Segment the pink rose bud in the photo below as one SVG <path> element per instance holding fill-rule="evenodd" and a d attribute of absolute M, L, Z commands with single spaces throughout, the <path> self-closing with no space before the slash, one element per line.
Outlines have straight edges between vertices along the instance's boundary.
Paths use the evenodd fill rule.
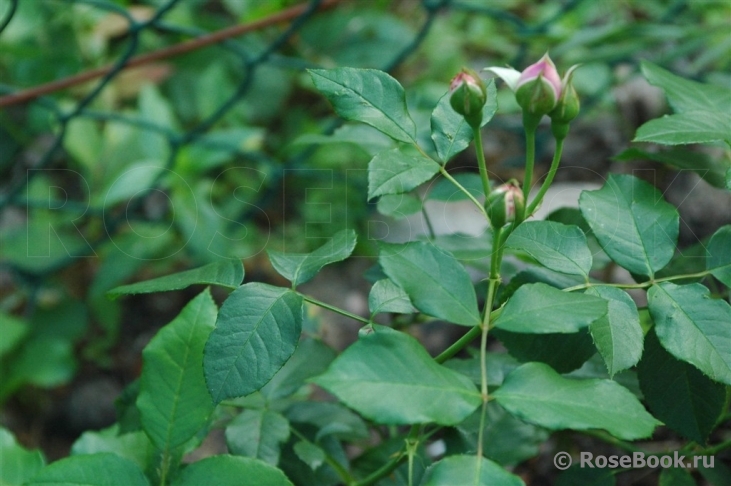
<path fill-rule="evenodd" d="M 486 88 L 481 78 L 473 71 L 464 67 L 462 71 L 453 78 L 450 84 L 450 104 L 455 111 L 464 117 L 468 124 L 473 127 L 479 127 L 482 120 L 482 111 L 487 99 Z"/>
<path fill-rule="evenodd" d="M 487 212 L 491 222 L 492 227 L 496 229 L 515 221 L 519 214 L 522 214 L 525 206 L 525 201 L 523 193 L 517 182 L 512 180 L 507 183 L 499 186 L 492 191 L 488 197 L 485 204 Z"/>
<path fill-rule="evenodd" d="M 561 95 L 562 84 L 555 65 L 546 53 L 541 60 L 525 69 L 521 74 L 516 84 L 516 99 L 525 112 L 531 115 L 540 116 L 547 114 L 554 109 Z"/>

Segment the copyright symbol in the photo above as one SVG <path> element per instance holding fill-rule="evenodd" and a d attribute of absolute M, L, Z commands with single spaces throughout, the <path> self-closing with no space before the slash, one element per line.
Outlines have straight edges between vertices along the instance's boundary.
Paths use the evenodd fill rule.
<path fill-rule="evenodd" d="M 569 453 L 565 452 L 558 452 L 554 457 L 554 464 L 557 469 L 561 470 L 565 470 L 569 468 L 572 463 L 572 459 Z"/>

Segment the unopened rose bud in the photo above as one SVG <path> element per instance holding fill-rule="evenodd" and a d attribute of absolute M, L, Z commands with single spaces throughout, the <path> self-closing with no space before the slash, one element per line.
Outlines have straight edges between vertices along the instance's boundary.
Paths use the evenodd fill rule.
<path fill-rule="evenodd" d="M 561 95 L 562 84 L 554 63 L 546 53 L 538 62 L 530 66 L 523 71 L 518 79 L 516 86 L 516 99 L 524 112 L 536 116 L 547 114 L 555 108 L 557 102 Z"/>
<path fill-rule="evenodd" d="M 552 123 L 552 132 L 557 139 L 562 139 L 566 137 L 569 128 L 569 124 L 578 114 L 580 110 L 580 102 L 577 94 L 571 82 L 571 77 L 574 71 L 579 66 L 573 66 L 566 74 L 562 82 L 562 92 L 555 109 L 549 113 Z"/>
<path fill-rule="evenodd" d="M 524 211 L 525 201 L 523 193 L 516 181 L 510 181 L 507 183 L 499 186 L 492 191 L 485 202 L 487 212 L 491 222 L 492 227 L 496 229 L 501 227 L 508 223 L 514 222 L 518 216 Z"/>
<path fill-rule="evenodd" d="M 464 67 L 461 72 L 453 78 L 450 84 L 450 104 L 455 111 L 464 117 L 468 124 L 474 128 L 479 127 L 482 120 L 482 111 L 487 99 L 486 88 L 481 78 L 473 71 Z"/>

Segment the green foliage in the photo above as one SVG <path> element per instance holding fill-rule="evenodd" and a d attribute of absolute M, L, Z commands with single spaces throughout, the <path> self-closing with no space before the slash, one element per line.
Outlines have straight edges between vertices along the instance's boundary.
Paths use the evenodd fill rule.
<path fill-rule="evenodd" d="M 302 325 L 302 297 L 289 290 L 258 283 L 249 283 L 240 287 L 231 294 L 219 311 L 216 326 L 205 345 L 203 365 L 208 389 L 215 404 L 225 399 L 247 395 L 259 389 L 266 384 L 294 353 Z"/>
<path fill-rule="evenodd" d="M 203 347 L 214 326 L 217 309 L 207 289 L 190 302 L 173 321 L 166 326 L 152 339 L 143 352 L 144 367 L 140 382 L 140 389 L 137 401 L 142 426 L 154 445 L 165 453 L 178 447 L 194 436 L 207 422 L 214 405 L 207 391 L 203 373 Z"/>
<path fill-rule="evenodd" d="M 393 424 L 412 424 L 433 422 L 444 425 L 454 425 L 465 419 L 480 403 L 479 395 L 469 379 L 434 362 L 419 343 L 405 334 L 375 325 L 372 332 L 362 337 L 334 361 L 326 373 L 316 378 L 315 383 L 330 391 L 345 403 L 376 423 Z"/>
<path fill-rule="evenodd" d="M 344 230 L 334 235 L 330 241 L 311 253 L 303 255 L 294 255 L 283 252 L 271 251 L 267 252 L 274 268 L 283 276 L 292 282 L 293 288 L 309 280 L 317 274 L 325 265 L 343 260 L 350 256 L 356 244 L 356 234 L 351 230 Z"/>
<path fill-rule="evenodd" d="M 725 454 L 730 445 L 719 430 L 728 417 L 731 351 L 731 226 L 725 226 L 691 249 L 678 249 L 679 213 L 652 184 L 628 175 L 609 175 L 601 189 L 581 193 L 578 209 L 561 208 L 544 221 L 526 220 L 542 201 L 561 161 L 562 137 L 537 197 L 528 191 L 540 150 L 554 148 L 543 126 L 525 128 L 525 163 L 500 161 L 524 171 L 527 214 L 517 211 L 501 227 L 488 220 L 484 200 L 498 183 L 494 175 L 498 130 L 514 131 L 517 117 L 493 119 L 497 111 L 518 113 L 515 97 L 489 79 L 481 126 L 474 129 L 451 108 L 445 84 L 469 53 L 525 66 L 536 47 L 549 45 L 562 64 L 585 61 L 574 82 L 599 117 L 608 115 L 609 94 L 627 60 L 662 52 L 667 66 L 717 67 L 701 84 L 645 61 L 640 68 L 647 81 L 663 90 L 674 113 L 640 126 L 635 143 L 731 145 L 725 39 L 707 52 L 697 47 L 727 28 L 647 22 L 670 14 L 714 24 L 728 8 L 690 3 L 680 14 L 655 0 L 631 8 L 638 25 L 625 25 L 626 7 L 608 9 L 591 2 L 485 5 L 475 2 L 376 3 L 302 14 L 288 28 L 259 30 L 222 45 L 225 50 L 191 52 L 163 67 L 165 75 L 114 73 L 100 84 L 46 97 L 19 110 L 22 126 L 0 113 L 0 170 L 21 161 L 3 188 L 0 205 L 21 209 L 2 221 L 0 266 L 9 268 L 20 289 L 0 302 L 0 400 L 22 405 L 37 402 L 38 388 L 68 384 L 80 362 L 118 363 L 109 350 L 130 313 L 116 297 L 207 286 L 149 341 L 142 352 L 142 371 L 117 400 L 118 423 L 100 431 L 86 431 L 73 443 L 70 456 L 48 464 L 41 452 L 24 448 L 8 431 L 0 428 L 0 484 L 189 485 L 216 484 L 392 486 L 522 485 L 510 468 L 546 453 L 547 443 L 576 450 L 575 434 L 584 434 L 626 451 L 658 449 L 650 441 L 658 426 L 687 455 Z M 168 46 L 162 35 L 191 35 L 275 13 L 294 2 L 171 2 L 167 11 L 138 5 L 132 30 L 108 24 L 128 3 L 71 4 L 61 17 L 43 2 L 19 2 L 18 13 L 0 37 L 0 74 L 15 86 L 29 86 L 111 60 L 121 69 L 120 50 Z M 378 250 L 378 263 L 369 273 L 368 309 L 362 316 L 306 295 L 309 283 L 324 267 Z M 645 146 L 628 148 L 617 160 L 646 159 L 696 173 L 718 188 L 731 189 L 731 164 L 726 153 L 674 147 L 665 150 Z M 423 217 L 427 234 L 373 243 L 368 217 L 373 208 L 389 218 Z M 431 226 L 432 204 L 444 204 L 447 217 L 455 201 L 471 205 L 481 224 L 471 236 Z M 357 341 L 338 351 L 326 344 L 330 332 L 310 306 L 317 306 L 362 324 Z M 615 484 L 620 470 L 571 468 L 557 476 L 556 484 Z M 446 322 L 461 331 L 431 355 L 419 339 Z M 697 470 L 713 484 L 727 484 L 731 473 L 720 462 Z M 658 484 L 694 484 L 684 469 L 662 469 Z M 202 443 L 212 432 L 224 435 L 226 449 L 209 457 Z M 82 56 L 39 56 L 52 48 L 52 44 L 80 46 Z M 630 271 L 632 282 L 610 280 L 616 265 Z M 417 32 L 407 20 L 411 7 L 425 27 Z M 462 153 L 475 141 L 477 170 Z M 320 93 L 347 123 L 335 122 Z M 686 54 L 669 52 L 666 46 L 686 43 Z M 45 143 L 52 147 L 38 159 L 34 151 Z M 409 81 L 408 91 L 386 69 Z M 495 352 L 495 338 L 508 350 Z"/>
<path fill-rule="evenodd" d="M 122 295 L 166 291 L 182 289 L 195 284 L 216 285 L 231 289 L 237 288 L 241 283 L 244 277 L 244 270 L 240 262 L 230 260 L 208 264 L 202 267 L 134 284 L 117 287 L 107 293 L 110 297 L 115 298 Z"/>
<path fill-rule="evenodd" d="M 493 395 L 498 404 L 525 421 L 553 430 L 567 429 L 584 430 L 594 428 L 605 429 L 618 438 L 632 440 L 649 437 L 659 422 L 650 415 L 631 392 L 614 381 L 593 379 L 585 380 L 568 379 L 561 376 L 547 365 L 538 363 L 527 363 L 516 369 L 507 376 L 503 384 Z"/>
<path fill-rule="evenodd" d="M 642 67 L 643 73 L 650 83 L 663 89 L 676 114 L 648 122 L 638 129 L 634 141 L 651 142 L 673 145 L 724 141 L 731 146 L 731 115 L 728 109 L 731 105 L 731 88 L 718 86 L 706 85 L 681 78 L 649 62 L 643 62 Z"/>
<path fill-rule="evenodd" d="M 582 192 L 580 200 L 581 211 L 606 253 L 617 263 L 631 272 L 651 277 L 668 263 L 673 256 L 678 233 L 679 221 L 677 210 L 663 199 L 659 191 L 651 185 L 632 176 L 610 174 L 606 184 L 599 190 Z"/>
<path fill-rule="evenodd" d="M 329 70 L 310 70 L 310 75 L 316 88 L 329 99 L 338 114 L 346 119 L 366 123 L 394 139 L 403 142 L 415 142 L 416 127 L 407 109 L 403 87 L 391 76 L 381 71 L 349 68 L 338 68 Z"/>
<path fill-rule="evenodd" d="M 30 451 L 18 444 L 12 434 L 4 428 L 0 428 L 0 484 L 12 486 L 25 484 L 27 480 L 34 476 L 37 472 L 43 468 L 45 464 L 45 459 L 39 450 Z"/>
<path fill-rule="evenodd" d="M 382 245 L 379 257 L 379 263 L 389 277 L 404 290 L 416 308 L 427 314 L 447 320 L 454 323 L 470 326 L 480 322 L 475 291 L 468 274 L 460 263 L 448 252 L 432 244 L 424 242 L 412 242 L 403 245 L 389 244 Z"/>

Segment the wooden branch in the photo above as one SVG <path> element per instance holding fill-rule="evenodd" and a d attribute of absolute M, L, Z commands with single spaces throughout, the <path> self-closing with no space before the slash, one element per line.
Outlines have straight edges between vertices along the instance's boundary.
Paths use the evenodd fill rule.
<path fill-rule="evenodd" d="M 283 22 L 290 21 L 299 16 L 308 8 L 308 4 L 300 4 L 255 21 L 230 27 L 164 48 L 130 58 L 124 67 L 129 68 L 187 53 L 240 35 L 267 27 Z M 0 108 L 27 102 L 48 94 L 61 90 L 104 76 L 112 70 L 115 65 L 110 65 L 93 69 L 65 78 L 40 85 L 0 97 Z M 341 0 L 323 0 L 318 9 L 322 10 L 334 7 Z"/>

